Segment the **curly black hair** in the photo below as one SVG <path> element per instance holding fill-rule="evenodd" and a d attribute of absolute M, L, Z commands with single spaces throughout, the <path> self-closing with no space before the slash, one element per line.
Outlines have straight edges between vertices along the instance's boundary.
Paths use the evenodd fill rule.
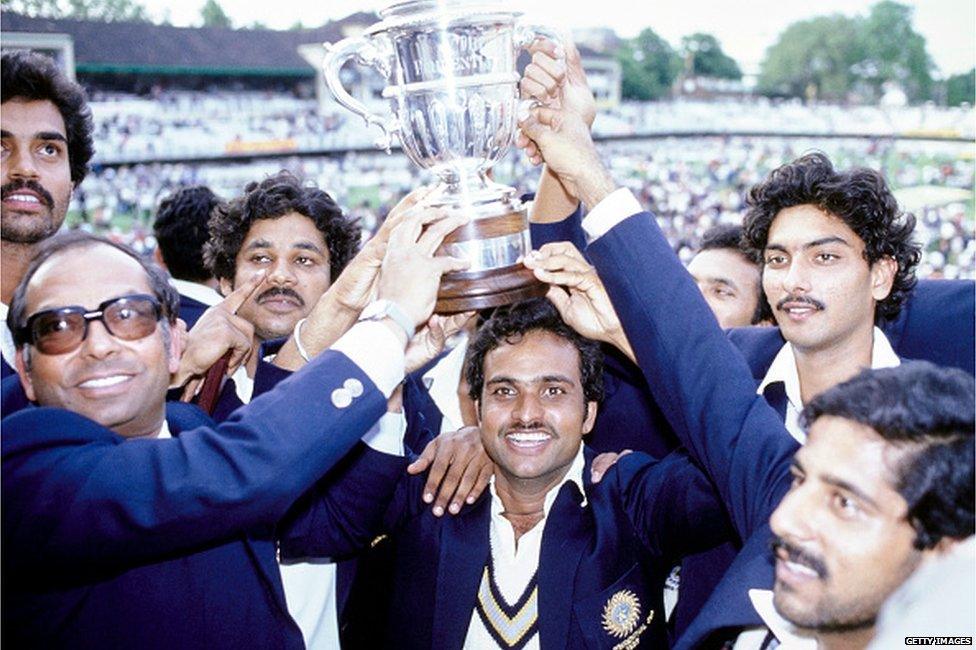
<path fill-rule="evenodd" d="M 494 313 L 481 327 L 469 345 L 465 366 L 465 372 L 471 399 L 480 403 L 484 382 L 484 361 L 487 354 L 504 343 L 515 344 L 529 331 L 547 331 L 571 342 L 579 351 L 581 382 L 585 400 L 600 402 L 603 397 L 603 353 L 598 343 L 582 336 L 564 322 L 553 304 L 544 298 L 534 298 L 496 309 Z"/>
<path fill-rule="evenodd" d="M 895 259 L 898 268 L 889 295 L 877 304 L 875 322 L 894 319 L 916 284 L 915 269 L 920 259 L 920 246 L 911 240 L 916 221 L 912 214 L 900 211 L 896 200 L 882 175 L 872 169 L 855 168 L 842 172 L 835 171 L 827 155 L 814 151 L 774 170 L 769 176 L 750 190 L 747 199 L 748 208 L 744 220 L 744 246 L 750 256 L 761 264 L 771 224 L 781 210 L 798 205 L 812 205 L 843 220 L 865 244 L 865 258 L 870 266 L 886 256 Z M 772 311 L 764 295 L 762 302 L 763 318 L 773 319 Z"/>
<path fill-rule="evenodd" d="M 814 398 L 801 413 L 801 423 L 805 430 L 822 416 L 836 416 L 868 426 L 886 441 L 904 450 L 895 467 L 895 488 L 908 504 L 907 519 L 916 532 L 915 547 L 920 550 L 934 547 L 942 538 L 963 539 L 973 535 L 976 530 L 974 515 L 974 491 L 976 456 L 974 441 L 974 420 L 976 383 L 971 375 L 959 369 L 940 367 L 925 361 L 912 361 L 895 368 L 867 370 Z"/>
<path fill-rule="evenodd" d="M 94 153 L 93 122 L 85 91 L 80 85 L 70 80 L 49 57 L 35 52 L 19 50 L 3 53 L 0 68 L 0 96 L 4 103 L 15 100 L 26 101 L 51 101 L 59 111 L 65 124 L 71 181 L 76 186 L 81 183 L 89 171 L 89 163 Z"/>
<path fill-rule="evenodd" d="M 164 198 L 159 205 L 153 227 L 154 235 L 165 265 L 172 277 L 192 282 L 204 282 L 211 278 L 212 274 L 203 261 L 203 248 L 209 238 L 208 222 L 212 211 L 222 200 L 207 187 L 202 185 L 181 188 Z"/>
<path fill-rule="evenodd" d="M 357 220 L 345 216 L 339 206 L 328 193 L 313 186 L 306 185 L 288 171 L 282 171 L 259 182 L 248 183 L 242 196 L 217 206 L 213 211 L 209 223 L 210 238 L 204 249 L 204 260 L 216 278 L 233 280 L 235 273 L 236 257 L 253 223 L 261 219 L 274 219 L 295 211 L 311 219 L 324 237 L 329 250 L 331 280 L 335 280 L 358 250 L 361 239 L 361 230 Z"/>

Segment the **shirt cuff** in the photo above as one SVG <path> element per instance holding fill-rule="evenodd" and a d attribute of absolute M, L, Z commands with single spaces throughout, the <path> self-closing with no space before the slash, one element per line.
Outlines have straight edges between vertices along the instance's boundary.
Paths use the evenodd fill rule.
<path fill-rule="evenodd" d="M 595 240 L 629 217 L 644 210 L 628 188 L 619 188 L 607 196 L 596 205 L 592 207 L 582 222 L 582 226 L 590 241 Z"/>
<path fill-rule="evenodd" d="M 362 438 L 363 442 L 375 451 L 391 455 L 400 456 L 404 455 L 403 439 L 406 431 L 406 419 L 403 413 L 394 413 L 386 412 Z"/>
<path fill-rule="evenodd" d="M 367 375 L 385 397 L 389 397 L 405 376 L 404 348 L 399 338 L 386 324 L 373 321 L 363 321 L 357 323 L 337 341 L 332 345 L 330 349 L 343 353 Z"/>

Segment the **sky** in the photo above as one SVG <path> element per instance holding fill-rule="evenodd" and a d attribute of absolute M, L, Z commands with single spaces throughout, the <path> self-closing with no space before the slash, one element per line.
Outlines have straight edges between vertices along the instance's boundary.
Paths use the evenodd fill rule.
<path fill-rule="evenodd" d="M 525 10 L 530 19 L 560 29 L 591 27 L 610 27 L 623 37 L 632 37 L 644 27 L 650 27 L 674 46 L 679 45 L 681 37 L 696 32 L 711 33 L 717 37 L 728 54 L 737 60 L 746 72 L 756 72 L 766 49 L 775 42 L 780 32 L 795 21 L 826 14 L 865 15 L 876 0 L 819 0 L 815 3 L 803 0 L 644 0 L 516 0 L 511 4 Z M 939 77 L 969 71 L 976 60 L 976 4 L 971 0 L 899 0 L 915 8 L 915 29 L 926 38 L 928 50 L 938 68 Z M 300 20 L 304 26 L 316 26 L 361 10 L 375 10 L 391 3 L 386 0 L 217 0 L 236 26 L 248 26 L 258 21 L 272 28 L 287 28 Z M 192 26 L 200 24 L 200 9 L 206 0 L 139 0 L 156 19 L 168 18 L 173 25 Z M 600 7 L 600 17 L 594 15 L 594 6 Z"/>

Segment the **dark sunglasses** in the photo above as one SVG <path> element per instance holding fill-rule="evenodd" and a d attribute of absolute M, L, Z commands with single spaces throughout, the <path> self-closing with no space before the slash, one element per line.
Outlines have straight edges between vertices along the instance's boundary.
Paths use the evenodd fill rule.
<path fill-rule="evenodd" d="M 111 299 L 100 304 L 95 310 L 89 311 L 79 305 L 41 311 L 30 316 L 18 335 L 23 342 L 33 345 L 40 353 L 52 355 L 68 353 L 78 348 L 87 336 L 90 322 L 101 321 L 108 332 L 116 338 L 129 341 L 141 339 L 153 333 L 162 314 L 160 303 L 152 295 L 134 294 Z"/>

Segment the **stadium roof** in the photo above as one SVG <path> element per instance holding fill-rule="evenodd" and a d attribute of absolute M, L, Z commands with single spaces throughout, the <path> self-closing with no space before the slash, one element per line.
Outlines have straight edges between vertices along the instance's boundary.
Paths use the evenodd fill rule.
<path fill-rule="evenodd" d="M 361 12 L 319 28 L 287 31 L 201 27 L 190 28 L 131 22 L 103 22 L 60 19 L 34 18 L 4 11 L 0 16 L 3 32 L 67 34 L 73 38 L 76 71 L 80 74 L 107 73 L 236 76 L 282 76 L 305 77 L 314 76 L 314 70 L 296 51 L 301 44 L 336 41 L 342 38 L 350 27 L 369 25 L 377 21 L 377 15 Z"/>

